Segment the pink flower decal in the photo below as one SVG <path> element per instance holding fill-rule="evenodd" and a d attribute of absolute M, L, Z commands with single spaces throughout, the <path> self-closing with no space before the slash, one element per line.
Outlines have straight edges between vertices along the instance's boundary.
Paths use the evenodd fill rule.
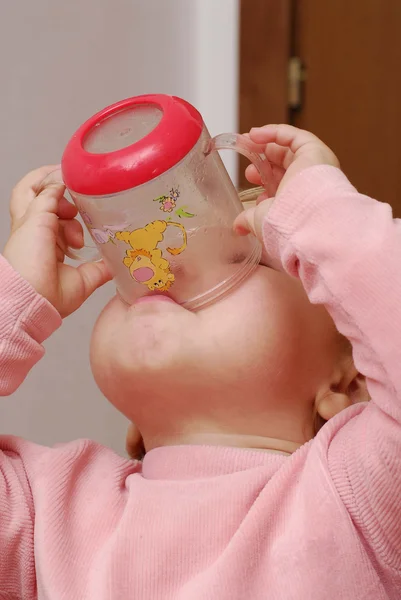
<path fill-rule="evenodd" d="M 167 197 L 161 204 L 161 205 L 160 209 L 164 212 L 172 212 L 173 210 L 176 206 L 176 202 L 171 197 Z"/>
<path fill-rule="evenodd" d="M 176 206 L 177 202 L 176 202 L 180 195 L 179 190 L 174 188 L 170 190 L 169 195 L 160 196 L 154 199 L 154 202 L 159 202 L 161 205 L 159 209 L 166 213 L 171 213 Z"/>

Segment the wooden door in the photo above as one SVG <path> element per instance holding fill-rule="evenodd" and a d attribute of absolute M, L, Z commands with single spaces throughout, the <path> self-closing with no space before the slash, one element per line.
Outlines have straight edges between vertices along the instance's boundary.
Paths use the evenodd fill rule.
<path fill-rule="evenodd" d="M 241 0 L 240 20 L 240 132 L 248 132 L 252 126 L 263 125 L 269 122 L 286 122 L 288 117 L 287 71 L 291 47 L 291 0 Z M 241 189 L 249 187 L 243 174 L 248 161 L 241 156 L 239 181 Z"/>
<path fill-rule="evenodd" d="M 300 58 L 304 68 L 305 78 L 301 108 L 292 111 L 288 105 L 288 95 L 283 105 L 283 119 L 314 132 L 333 148 L 341 161 L 342 167 L 353 183 L 361 191 L 393 205 L 396 216 L 401 216 L 401 123 L 399 116 L 401 109 L 401 0 L 293 0 L 286 15 L 288 29 L 282 35 L 278 50 L 289 43 L 292 55 Z M 252 95 L 253 109 L 245 104 L 247 115 L 258 114 L 258 122 L 264 106 L 269 107 L 268 95 L 275 84 L 271 78 Z M 246 76 L 242 72 L 250 67 L 245 64 L 247 40 L 246 20 L 241 26 L 241 112 Z M 252 16 L 259 32 L 263 29 L 262 18 L 267 28 L 273 13 L 263 15 L 259 13 Z M 242 0 L 242 11 L 250 21 L 255 0 Z M 270 4 L 270 11 L 280 12 L 281 0 L 259 1 L 264 5 Z M 253 39 L 253 44 L 259 43 L 266 50 L 266 41 L 261 36 Z M 273 121 L 266 109 L 264 122 Z"/>

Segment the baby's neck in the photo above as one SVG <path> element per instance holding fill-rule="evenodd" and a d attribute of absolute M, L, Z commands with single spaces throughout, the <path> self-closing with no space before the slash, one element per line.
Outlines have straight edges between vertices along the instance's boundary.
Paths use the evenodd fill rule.
<path fill-rule="evenodd" d="M 259 397 L 254 393 L 247 395 L 237 387 L 222 395 L 219 389 L 214 395 L 209 391 L 208 395 L 204 390 L 195 390 L 189 400 L 187 394 L 175 394 L 171 399 L 150 397 L 149 401 L 141 400 L 142 413 L 127 415 L 136 425 L 143 435 L 146 451 L 163 446 L 192 445 L 223 446 L 291 454 L 313 437 L 313 433 L 305 426 L 307 415 L 297 408 L 299 404 L 280 397 L 269 403 L 269 399 L 262 392 Z"/>
<path fill-rule="evenodd" d="M 260 451 L 266 451 L 288 455 L 290 455 L 302 445 L 297 443 L 268 437 L 241 434 L 215 433 L 199 433 L 190 432 L 170 436 L 164 440 L 154 440 L 154 444 L 147 445 L 147 451 L 157 446 L 188 445 L 219 446 L 235 447 Z"/>

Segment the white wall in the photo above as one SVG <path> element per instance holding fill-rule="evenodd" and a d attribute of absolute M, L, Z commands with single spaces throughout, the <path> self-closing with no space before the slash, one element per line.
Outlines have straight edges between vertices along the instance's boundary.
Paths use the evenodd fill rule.
<path fill-rule="evenodd" d="M 0 249 L 4 246 L 8 233 L 8 197 L 13 184 L 29 170 L 42 164 L 59 162 L 65 144 L 78 125 L 97 110 L 119 99 L 142 93 L 162 92 L 182 96 L 198 107 L 213 134 L 236 130 L 237 90 L 238 0 L 50 0 L 13 0 L 2 3 L 0 27 L 0 68 L 1 80 L 0 113 L 0 198 Z M 114 290 L 112 284 L 101 290 L 46 343 L 46 356 L 15 395 L 0 402 L 0 432 L 21 435 L 37 442 L 49 444 L 81 437 L 92 437 L 122 452 L 124 446 L 125 422 L 103 398 L 93 383 L 89 367 L 88 352 L 90 334 L 97 315 Z M 231 173 L 235 174 L 235 158 L 225 155 Z"/>

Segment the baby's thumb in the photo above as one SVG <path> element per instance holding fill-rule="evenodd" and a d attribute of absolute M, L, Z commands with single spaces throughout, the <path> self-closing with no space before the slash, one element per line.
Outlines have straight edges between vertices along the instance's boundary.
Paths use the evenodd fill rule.
<path fill-rule="evenodd" d="M 255 215 L 256 207 L 251 207 L 253 208 L 246 209 L 239 215 L 234 222 L 234 231 L 239 235 L 247 235 L 251 233 L 256 236 L 255 225 Z"/>
<path fill-rule="evenodd" d="M 262 241 L 262 232 L 263 222 L 267 215 L 273 202 L 273 199 L 266 199 L 258 204 L 257 206 L 246 209 L 237 217 L 234 223 L 234 231 L 239 235 L 245 236 L 251 233 L 261 241 Z"/>
<path fill-rule="evenodd" d="M 112 279 L 112 277 L 108 269 L 103 261 L 98 261 L 100 262 L 84 263 L 78 267 L 84 284 L 84 301 L 94 293 L 94 291 Z"/>

